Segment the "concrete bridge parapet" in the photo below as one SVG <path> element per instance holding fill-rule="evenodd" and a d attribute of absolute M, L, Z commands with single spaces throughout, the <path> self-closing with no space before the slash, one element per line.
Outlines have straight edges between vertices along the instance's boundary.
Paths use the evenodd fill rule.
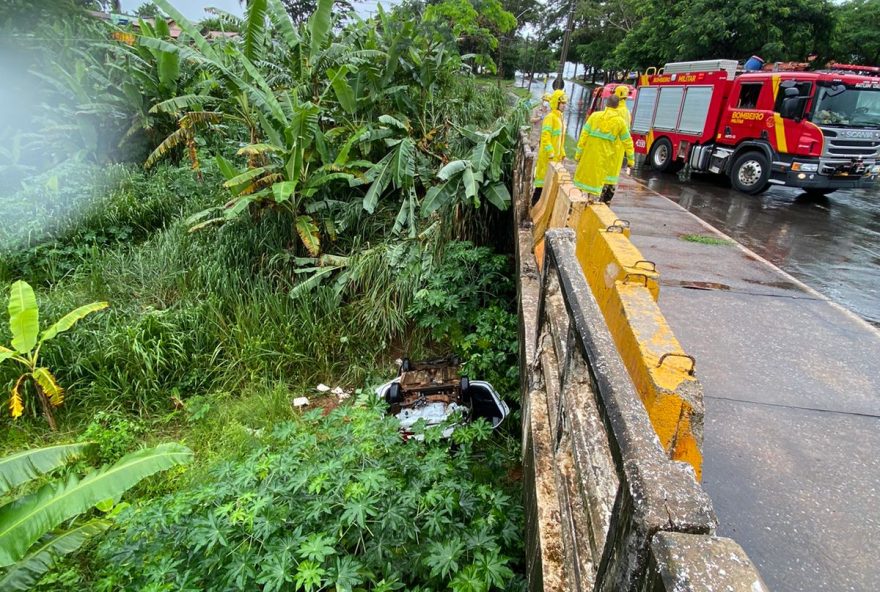
<path fill-rule="evenodd" d="M 529 214 L 533 154 L 525 144 L 518 154 L 514 178 L 515 211 L 520 272 L 519 286 L 523 411 L 523 458 L 526 482 L 527 564 L 531 591 L 736 591 L 761 592 L 767 589 L 754 566 L 736 542 L 715 536 L 716 519 L 710 499 L 700 486 L 692 464 L 677 461 L 663 445 L 615 341 L 593 287 L 588 282 L 578 255 L 580 236 L 572 229 L 545 229 L 540 262 L 533 255 L 533 229 Z"/>

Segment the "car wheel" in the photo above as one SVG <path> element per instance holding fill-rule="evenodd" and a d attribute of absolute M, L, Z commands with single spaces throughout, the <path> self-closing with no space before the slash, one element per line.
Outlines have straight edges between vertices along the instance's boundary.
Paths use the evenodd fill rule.
<path fill-rule="evenodd" d="M 770 163 L 767 157 L 761 152 L 752 151 L 744 153 L 736 159 L 730 172 L 731 183 L 736 190 L 752 195 L 760 193 L 768 188 L 770 173 Z"/>
<path fill-rule="evenodd" d="M 390 386 L 386 394 L 386 402 L 390 405 L 396 404 L 401 402 L 402 400 L 401 385 L 397 382 L 393 382 Z"/>
<path fill-rule="evenodd" d="M 403 358 L 399 370 L 399 376 L 401 375 L 405 372 L 409 372 L 411 369 L 411 361 L 407 358 Z"/>
<path fill-rule="evenodd" d="M 649 156 L 649 161 L 653 169 L 662 172 L 675 172 L 681 168 L 681 164 L 674 159 L 672 143 L 666 138 L 661 138 L 654 142 L 651 148 Z"/>

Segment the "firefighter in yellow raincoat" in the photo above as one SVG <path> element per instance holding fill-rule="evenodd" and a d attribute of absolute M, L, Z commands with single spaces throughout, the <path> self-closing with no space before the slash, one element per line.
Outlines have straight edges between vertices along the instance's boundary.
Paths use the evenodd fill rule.
<path fill-rule="evenodd" d="M 603 201 L 609 201 L 618 182 L 622 161 L 625 153 L 628 167 L 634 166 L 634 147 L 628 125 L 619 107 L 620 99 L 616 94 L 609 97 L 605 110 L 595 112 L 590 116 L 582 128 L 575 158 L 578 162 L 573 181 L 576 187 L 590 194 L 603 196 Z M 605 191 L 605 185 L 611 186 Z"/>
<path fill-rule="evenodd" d="M 552 93 L 549 100 L 551 110 L 543 120 L 542 124 L 539 149 L 534 183 L 535 189 L 540 190 L 543 186 L 549 162 L 562 162 L 565 157 L 564 143 L 565 139 L 565 128 L 562 113 L 567 103 L 567 98 L 563 90 L 557 90 Z"/>
<path fill-rule="evenodd" d="M 622 84 L 614 88 L 614 94 L 619 97 L 620 103 L 618 108 L 623 114 L 628 126 L 631 126 L 632 117 L 625 100 L 629 97 L 629 88 L 625 85 Z"/>

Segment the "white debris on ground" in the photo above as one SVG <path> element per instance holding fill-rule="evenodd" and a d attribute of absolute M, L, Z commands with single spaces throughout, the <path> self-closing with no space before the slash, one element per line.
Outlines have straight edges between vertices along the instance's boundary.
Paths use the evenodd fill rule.
<path fill-rule="evenodd" d="M 330 391 L 331 389 L 330 387 L 322 383 L 318 385 L 317 385 L 316 389 L 318 392 L 325 393 Z"/>
<path fill-rule="evenodd" d="M 351 396 L 352 393 L 341 388 L 337 386 L 331 392 L 341 401 L 343 401 Z"/>
<path fill-rule="evenodd" d="M 304 407 L 309 405 L 309 399 L 306 397 L 298 397 L 293 400 L 292 404 L 295 408 L 299 408 Z"/>

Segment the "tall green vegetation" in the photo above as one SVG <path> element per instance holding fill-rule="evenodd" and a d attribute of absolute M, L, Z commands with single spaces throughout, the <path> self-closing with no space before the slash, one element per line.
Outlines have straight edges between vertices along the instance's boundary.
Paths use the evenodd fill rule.
<path fill-rule="evenodd" d="M 155 3 L 182 28 L 176 40 L 162 21 L 140 23 L 132 46 L 112 28 L 77 15 L 77 24 L 95 33 L 47 74 L 56 104 L 37 117 L 78 150 L 60 148 L 0 188 L 0 288 L 33 285 L 42 316 L 56 319 L 85 302 L 113 302 L 113 306 L 41 349 L 39 367 L 51 368 L 72 404 L 57 408 L 57 436 L 27 414 L 15 421 L 0 418 L 0 449 L 17 450 L 42 442 L 88 441 L 93 463 L 150 456 L 149 447 L 174 437 L 190 444 L 198 461 L 191 469 L 127 491 L 131 507 L 100 518 L 100 530 L 75 530 L 97 517 L 90 499 L 64 507 L 69 530 L 50 555 L 34 554 L 52 539 L 30 540 L 28 565 L 46 567 L 19 580 L 35 590 L 128 589 L 398 590 L 516 590 L 522 588 L 521 510 L 518 499 L 516 425 L 493 432 L 483 422 L 456 431 L 454 448 L 430 431 L 424 443 L 404 442 L 371 390 L 361 390 L 356 404 L 316 395 L 319 381 L 355 390 L 395 374 L 395 358 L 459 353 L 472 375 L 490 379 L 506 398 L 515 398 L 517 349 L 510 259 L 479 245 L 500 234 L 498 219 L 508 207 L 511 155 L 524 114 L 497 85 L 480 81 L 445 24 L 405 7 L 343 25 L 333 17 L 330 0 L 317 1 L 308 20 L 294 24 L 280 0 L 249 1 L 244 20 L 216 16 L 241 31 L 240 37 L 210 40 L 164 0 Z M 68 115 L 79 109 L 84 123 L 103 112 L 100 146 L 80 142 L 81 126 L 68 127 Z M 130 486 L 99 470 L 114 502 Z M 0 384 L 13 386 L 21 373 L 11 364 L 0 365 Z M 302 414 L 290 402 L 305 393 L 320 410 Z M 70 76 L 84 81 L 82 97 L 60 93 Z M 33 138 L 17 134 L 24 155 Z M 19 577 L 11 566 L 0 568 L 0 577 Z M 3 344 L 16 335 L 0 326 Z M 53 470 L 82 473 L 83 465 Z"/>

